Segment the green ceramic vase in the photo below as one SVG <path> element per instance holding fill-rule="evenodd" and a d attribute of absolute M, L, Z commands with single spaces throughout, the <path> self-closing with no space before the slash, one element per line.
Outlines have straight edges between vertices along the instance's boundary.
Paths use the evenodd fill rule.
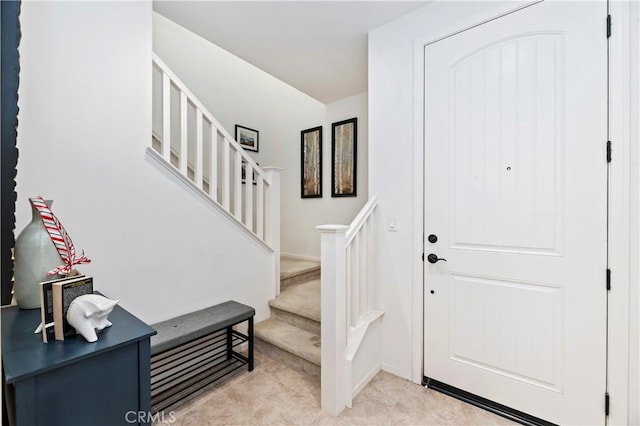
<path fill-rule="evenodd" d="M 39 211 L 32 205 L 32 220 L 22 231 L 17 238 L 15 248 L 14 295 L 18 306 L 22 309 L 33 309 L 40 308 L 39 283 L 61 277 L 57 275 L 47 276 L 47 272 L 54 269 L 62 264 L 61 258 L 44 226 Z M 46 204 L 50 208 L 53 201 L 46 199 Z"/>

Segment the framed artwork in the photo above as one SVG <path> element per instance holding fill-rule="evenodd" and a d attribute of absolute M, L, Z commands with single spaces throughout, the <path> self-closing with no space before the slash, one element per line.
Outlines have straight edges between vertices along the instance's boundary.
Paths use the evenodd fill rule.
<path fill-rule="evenodd" d="M 259 142 L 259 131 L 235 124 L 235 138 L 238 143 L 246 150 L 258 152 Z"/>
<path fill-rule="evenodd" d="M 356 197 L 357 179 L 356 180 L 357 167 L 357 118 L 350 119 L 338 122 L 332 124 L 332 166 L 331 197 Z"/>
<path fill-rule="evenodd" d="M 244 184 L 246 183 L 246 174 L 247 164 L 243 159 L 241 166 L 241 183 Z M 252 174 L 252 181 L 253 185 L 257 185 L 255 171 Z M 256 163 L 257 166 L 259 166 L 259 163 Z"/>
<path fill-rule="evenodd" d="M 322 198 L 322 126 L 317 127 L 301 131 L 301 198 Z"/>

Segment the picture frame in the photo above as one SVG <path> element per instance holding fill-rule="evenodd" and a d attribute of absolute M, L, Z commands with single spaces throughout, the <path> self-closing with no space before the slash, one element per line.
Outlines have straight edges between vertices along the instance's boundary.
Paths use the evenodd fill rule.
<path fill-rule="evenodd" d="M 257 152 L 259 151 L 259 131 L 241 125 L 235 124 L 235 139 L 245 150 Z"/>
<path fill-rule="evenodd" d="M 246 172 L 247 162 L 243 160 L 241 166 L 241 184 L 246 184 Z M 255 170 L 252 174 L 252 181 L 253 185 L 257 185 L 256 179 L 256 175 Z M 259 166 L 259 163 L 256 163 L 257 166 Z"/>
<path fill-rule="evenodd" d="M 322 126 L 312 128 L 301 131 L 301 198 L 322 198 Z"/>
<path fill-rule="evenodd" d="M 331 197 L 357 197 L 357 118 L 350 119 L 332 123 L 332 162 Z"/>

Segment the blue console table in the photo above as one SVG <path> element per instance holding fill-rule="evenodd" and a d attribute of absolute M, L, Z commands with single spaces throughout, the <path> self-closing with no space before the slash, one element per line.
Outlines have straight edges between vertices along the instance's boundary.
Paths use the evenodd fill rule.
<path fill-rule="evenodd" d="M 2 332 L 2 364 L 3 382 L 7 385 L 3 393 L 8 413 L 15 426 L 43 425 L 49 426 L 149 424 L 150 416 L 150 336 L 156 334 L 155 330 L 117 305 L 108 318 L 114 325 L 98 333 L 98 342 L 88 343 L 79 334 L 74 338 L 46 344 L 42 343 L 41 335 L 33 333 L 40 321 L 40 310 L 21 310 L 14 306 L 1 308 Z"/>

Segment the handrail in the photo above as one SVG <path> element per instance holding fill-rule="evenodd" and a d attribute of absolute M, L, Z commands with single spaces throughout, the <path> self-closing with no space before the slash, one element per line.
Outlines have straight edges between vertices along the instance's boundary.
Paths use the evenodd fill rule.
<path fill-rule="evenodd" d="M 168 75 L 172 83 L 182 92 L 186 95 L 189 100 L 196 108 L 200 110 L 207 119 L 224 137 L 236 151 L 240 152 L 244 161 L 248 164 L 262 176 L 265 181 L 265 184 L 270 185 L 271 183 L 260 166 L 248 155 L 237 141 L 226 130 L 213 115 L 197 98 L 188 88 L 159 57 L 156 53 L 152 53 L 153 61 L 161 71 Z"/>
<path fill-rule="evenodd" d="M 346 242 L 347 246 L 351 244 L 352 241 L 357 234 L 365 223 L 369 217 L 373 212 L 377 206 L 377 197 L 373 196 L 365 205 L 351 223 L 346 233 Z"/>
<path fill-rule="evenodd" d="M 205 197 L 230 218 L 246 229 L 249 233 L 276 253 L 276 272 L 279 274 L 280 224 L 280 169 L 259 166 L 192 92 L 154 52 L 152 56 L 153 68 L 154 90 L 157 76 L 161 79 L 161 91 L 153 94 L 154 107 L 159 105 L 161 113 L 161 135 L 151 129 L 152 137 L 151 150 L 158 154 L 149 156 L 155 160 L 161 160 L 166 169 L 177 175 L 181 181 L 197 188 L 198 194 Z M 174 89 L 179 94 L 179 106 L 174 106 Z M 274 280 L 277 295 L 280 275 L 275 275 Z M 176 167 L 172 162 L 175 156 L 179 162 Z M 195 110 L 195 124 L 191 119 L 193 110 Z M 154 146 L 156 140 L 160 144 L 159 148 Z M 172 135 L 177 139 L 172 143 Z"/>

